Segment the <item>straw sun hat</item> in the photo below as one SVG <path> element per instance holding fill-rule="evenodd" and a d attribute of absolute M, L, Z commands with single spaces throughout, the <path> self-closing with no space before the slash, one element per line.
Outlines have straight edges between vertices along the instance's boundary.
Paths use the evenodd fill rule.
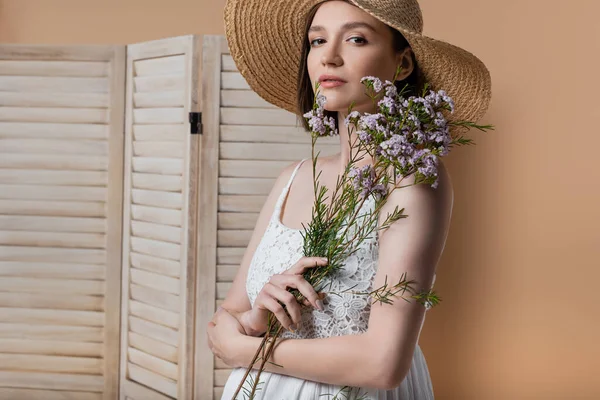
<path fill-rule="evenodd" d="M 297 113 L 297 80 L 306 19 L 312 7 L 327 0 L 227 0 L 224 13 L 226 35 L 232 57 L 242 75 L 254 91 L 268 102 L 291 112 Z M 348 0 L 354 5 L 386 24 L 398 30 L 408 41 L 427 82 L 433 90 L 445 90 L 455 103 L 455 112 L 448 116 L 449 120 L 467 120 L 476 122 L 486 113 L 491 97 L 491 80 L 488 68 L 475 56 L 462 48 L 423 35 L 423 17 L 417 0 Z"/>

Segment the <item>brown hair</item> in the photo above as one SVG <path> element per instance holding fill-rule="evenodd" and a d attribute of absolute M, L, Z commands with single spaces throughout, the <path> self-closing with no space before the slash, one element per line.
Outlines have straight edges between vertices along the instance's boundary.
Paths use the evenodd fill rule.
<path fill-rule="evenodd" d="M 304 128 L 308 131 L 310 131 L 307 121 L 302 115 L 311 110 L 314 103 L 314 94 L 313 89 L 308 72 L 306 62 L 310 48 L 310 43 L 308 39 L 308 32 L 320 3 L 311 9 L 307 16 L 304 32 L 301 54 L 297 86 L 297 112 Z M 418 65 L 413 52 L 411 52 L 411 56 L 413 65 L 413 70 L 409 76 L 403 80 L 394 82 L 399 92 L 408 84 L 408 86 L 405 91 L 405 96 L 420 96 L 424 85 L 424 78 L 421 70 Z M 393 35 L 393 47 L 395 51 L 400 52 L 410 45 L 404 36 L 397 30 L 388 26 Z M 325 115 L 333 117 L 335 122 L 336 128 L 338 128 L 337 111 L 334 112 L 325 110 Z"/>

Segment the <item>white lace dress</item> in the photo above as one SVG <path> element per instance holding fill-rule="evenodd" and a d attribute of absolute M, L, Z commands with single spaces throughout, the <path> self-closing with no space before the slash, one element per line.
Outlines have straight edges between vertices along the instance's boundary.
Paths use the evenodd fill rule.
<path fill-rule="evenodd" d="M 391 390 L 367 388 L 354 388 L 352 392 L 342 391 L 343 386 L 334 385 L 306 380 L 286 375 L 263 371 L 259 379 L 261 383 L 255 397 L 256 400 L 307 400 L 311 399 L 334 400 L 342 399 L 387 400 L 434 400 L 432 385 L 426 361 L 419 345 L 416 344 L 411 367 L 406 377 L 399 386 Z M 269 280 L 272 275 L 283 272 L 295 264 L 302 256 L 302 241 L 301 230 L 287 227 L 281 223 L 281 209 L 293 180 L 299 168 L 306 159 L 298 164 L 281 194 L 262 239 L 257 248 L 249 267 L 246 285 L 249 301 L 253 304 L 261 289 Z M 342 297 L 331 295 L 324 297 L 324 311 L 308 308 L 303 308 L 301 324 L 294 333 L 283 329 L 280 338 L 320 338 L 363 333 L 367 331 L 371 302 L 367 296 L 343 293 Z M 362 292 L 370 290 L 377 267 L 378 255 L 377 233 L 375 232 L 362 243 L 358 251 L 347 258 L 343 268 L 326 285 L 323 290 L 338 292 L 350 289 Z M 233 369 L 225 385 L 221 400 L 231 400 L 246 371 L 246 367 Z M 374 206 L 374 201 L 370 198 L 363 204 L 363 208 Z M 246 399 L 243 388 L 236 398 L 241 400 Z M 252 376 L 256 377 L 257 370 L 252 370 Z"/>

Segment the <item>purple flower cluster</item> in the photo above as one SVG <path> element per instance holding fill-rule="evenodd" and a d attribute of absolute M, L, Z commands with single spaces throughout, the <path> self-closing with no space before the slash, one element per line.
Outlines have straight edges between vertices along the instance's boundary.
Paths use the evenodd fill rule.
<path fill-rule="evenodd" d="M 324 105 L 326 101 L 326 97 L 320 94 L 317 94 L 315 107 L 310 111 L 302 115 L 306 118 L 310 128 L 313 133 L 319 136 L 334 136 L 338 134 L 338 132 L 335 126 L 335 121 L 333 117 L 325 116 L 324 111 Z"/>
<path fill-rule="evenodd" d="M 354 167 L 350 169 L 348 175 L 352 180 L 355 191 L 361 191 L 360 196 L 364 198 L 372 194 L 378 198 L 380 198 L 386 194 L 386 189 L 383 184 L 375 182 L 376 174 L 372 165 L 366 165 L 361 168 Z"/>
<path fill-rule="evenodd" d="M 399 173 L 404 176 L 416 172 L 425 180 L 432 182 L 432 187 L 437 188 L 438 184 L 437 167 L 439 162 L 438 157 L 447 155 L 453 140 L 450 134 L 448 122 L 441 111 L 446 110 L 454 113 L 454 101 L 442 90 L 429 92 L 422 97 L 412 96 L 405 98 L 392 82 L 387 80 L 383 82 L 376 77 L 366 76 L 360 80 L 370 93 L 372 99 L 380 98 L 377 102 L 377 113 L 361 113 L 357 111 L 351 111 L 345 120 L 347 125 L 356 127 L 356 132 L 361 143 L 369 152 L 384 160 L 386 165 L 394 165 Z M 304 115 L 313 133 L 319 136 L 338 135 L 333 118 L 325 117 L 323 109 L 326 100 L 324 96 L 317 95 L 315 108 Z M 376 186 L 374 182 L 375 171 L 363 170 L 353 172 L 354 184 L 363 188 L 363 193 L 380 192 L 381 188 Z"/>
<path fill-rule="evenodd" d="M 379 112 L 374 114 L 353 112 L 348 115 L 346 123 L 355 125 L 360 141 L 368 148 L 372 148 L 377 156 L 385 159 L 390 163 L 400 167 L 401 172 L 417 171 L 427 179 L 434 180 L 432 187 L 436 188 L 438 184 L 437 174 L 438 156 L 444 156 L 448 154 L 452 139 L 446 119 L 440 110 L 446 109 L 454 113 L 454 101 L 442 90 L 437 92 L 431 91 L 423 97 L 412 96 L 405 98 L 400 95 L 392 82 L 388 81 L 382 82 L 376 77 L 365 77 L 362 81 L 368 89 L 372 90 L 374 96 L 383 94 L 382 98 L 377 102 Z"/>

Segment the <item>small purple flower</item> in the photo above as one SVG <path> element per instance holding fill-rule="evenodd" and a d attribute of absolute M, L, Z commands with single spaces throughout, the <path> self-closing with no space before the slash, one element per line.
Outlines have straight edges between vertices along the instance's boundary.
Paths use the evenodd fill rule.
<path fill-rule="evenodd" d="M 339 134 L 335 126 L 335 122 L 334 118 L 325 116 L 324 110 L 324 106 L 326 102 L 326 97 L 318 93 L 315 99 L 316 107 L 312 110 L 302 115 L 306 119 L 311 131 L 319 136 L 333 136 Z"/>
<path fill-rule="evenodd" d="M 375 93 L 380 93 L 383 87 L 383 84 L 379 78 L 372 76 L 366 76 L 361 79 L 361 83 L 365 82 L 367 83 L 366 87 L 373 87 Z"/>
<path fill-rule="evenodd" d="M 366 165 L 360 168 L 354 167 L 349 171 L 348 175 L 353 181 L 354 190 L 361 191 L 360 196 L 364 198 L 372 194 L 377 198 L 380 198 L 386 194 L 386 188 L 381 183 L 375 183 L 376 174 L 372 165 Z"/>

